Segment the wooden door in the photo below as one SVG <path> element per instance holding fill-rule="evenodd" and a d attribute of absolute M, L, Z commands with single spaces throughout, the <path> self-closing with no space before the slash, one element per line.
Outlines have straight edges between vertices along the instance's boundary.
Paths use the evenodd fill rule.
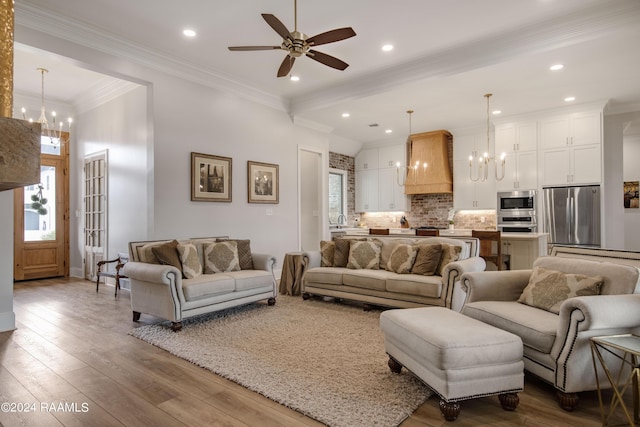
<path fill-rule="evenodd" d="M 89 280 L 95 280 L 97 272 L 97 263 L 105 259 L 107 236 L 107 208 L 108 204 L 107 177 L 107 150 L 84 157 L 84 192 L 83 196 L 84 224 L 84 277 Z"/>
<path fill-rule="evenodd" d="M 42 137 L 41 150 L 41 183 L 14 190 L 14 280 L 19 281 L 52 277 L 69 276 L 69 194 L 68 157 L 68 134 L 63 132 L 62 139 L 53 141 L 47 137 Z"/>

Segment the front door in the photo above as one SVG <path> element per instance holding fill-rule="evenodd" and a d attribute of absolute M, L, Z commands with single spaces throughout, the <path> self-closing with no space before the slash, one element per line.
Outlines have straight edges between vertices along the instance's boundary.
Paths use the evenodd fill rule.
<path fill-rule="evenodd" d="M 41 137 L 41 174 L 39 183 L 14 190 L 14 281 L 64 276 L 69 276 L 69 189 L 68 164 L 68 134 L 63 132 L 62 138 L 53 141 L 48 137 Z"/>

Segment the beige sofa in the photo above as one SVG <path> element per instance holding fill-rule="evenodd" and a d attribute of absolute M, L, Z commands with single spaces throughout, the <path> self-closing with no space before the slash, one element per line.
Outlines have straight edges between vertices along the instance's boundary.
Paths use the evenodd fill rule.
<path fill-rule="evenodd" d="M 526 370 L 553 385 L 559 392 L 560 405 L 567 410 L 572 410 L 578 403 L 577 392 L 595 390 L 597 386 L 590 347 L 590 337 L 629 333 L 640 326 L 640 296 L 638 292 L 640 274 L 638 268 L 632 266 L 596 261 L 598 250 L 589 254 L 592 259 L 578 259 L 565 257 L 571 252 L 555 251 L 559 256 L 548 256 L 537 258 L 532 270 L 471 272 L 461 275 L 462 288 L 466 291 L 466 299 L 462 310 L 463 314 L 517 335 L 522 339 L 524 346 L 524 365 Z M 596 295 L 568 297 L 560 296 L 531 287 L 544 281 L 542 276 L 549 271 L 603 278 Z M 568 284 L 563 275 L 556 274 L 557 279 L 547 281 L 550 290 L 555 290 Z M 529 291 L 523 297 L 537 295 L 536 299 L 523 303 L 517 302 L 530 282 Z M 613 366 L 619 366 L 619 361 L 609 356 L 606 362 Z M 586 286 L 577 295 L 593 293 Z M 606 385 L 605 374 L 600 372 L 601 386 Z M 610 256 L 613 252 L 600 251 L 600 255 Z M 543 306 L 555 302 L 555 309 Z M 612 257 L 602 258 L 610 262 Z"/>
<path fill-rule="evenodd" d="M 182 320 L 189 317 L 264 300 L 270 305 L 275 305 L 277 293 L 276 282 L 273 271 L 276 261 L 275 257 L 267 254 L 251 253 L 248 240 L 230 240 L 226 237 L 174 240 L 129 242 L 130 261 L 124 266 L 123 273 L 130 278 L 133 320 L 138 321 L 142 312 L 172 321 L 172 330 L 177 331 L 182 328 Z M 179 261 L 171 263 L 173 255 L 170 245 L 176 245 Z M 233 243 L 241 249 L 234 258 Z M 224 269 L 233 271 L 219 271 L 224 260 Z"/>
<path fill-rule="evenodd" d="M 307 299 L 313 295 L 333 297 L 372 305 L 401 308 L 428 306 L 438 306 L 460 310 L 464 298 L 459 287 L 460 276 L 465 272 L 482 271 L 486 266 L 485 261 L 478 256 L 478 240 L 474 238 L 416 237 L 409 238 L 381 236 L 365 237 L 353 235 L 343 237 L 352 241 L 361 240 L 376 242 L 380 247 L 380 269 L 322 266 L 322 253 L 318 251 L 308 251 L 302 254 L 305 265 L 305 271 L 302 282 L 302 298 Z M 448 264 L 441 269 L 441 275 L 402 274 L 386 269 L 389 257 L 397 245 L 421 245 L 437 244 L 451 245 L 459 248 L 460 253 L 457 260 Z"/>

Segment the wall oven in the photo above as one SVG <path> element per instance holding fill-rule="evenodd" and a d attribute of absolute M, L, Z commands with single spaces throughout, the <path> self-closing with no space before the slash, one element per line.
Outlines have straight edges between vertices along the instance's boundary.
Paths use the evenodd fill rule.
<path fill-rule="evenodd" d="M 509 192 L 499 192 L 497 195 L 497 225 L 499 231 L 506 232 L 537 232 L 537 224 L 536 211 L 537 209 L 536 190 L 520 190 Z"/>

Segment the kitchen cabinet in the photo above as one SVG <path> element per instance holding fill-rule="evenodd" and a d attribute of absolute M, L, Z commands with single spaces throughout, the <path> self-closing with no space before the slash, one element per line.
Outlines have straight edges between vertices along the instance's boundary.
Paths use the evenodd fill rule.
<path fill-rule="evenodd" d="M 396 145 L 381 147 L 378 150 L 378 169 L 389 168 L 396 168 L 399 162 L 401 167 L 403 167 L 406 165 L 406 149 L 405 144 L 398 144 Z"/>
<path fill-rule="evenodd" d="M 409 209 L 410 203 L 409 199 L 404 193 L 404 186 L 398 184 L 397 173 L 397 162 L 404 166 L 406 161 L 405 144 L 397 144 L 395 145 L 362 150 L 356 158 L 356 186 L 355 190 L 356 206 L 356 212 L 397 211 L 405 211 Z"/>
<path fill-rule="evenodd" d="M 537 122 L 510 123 L 496 126 L 495 131 L 495 154 L 498 159 L 505 152 L 505 172 L 504 177 L 501 181 L 496 181 L 496 191 L 502 191 L 525 190 L 536 189 L 538 184 L 537 151 L 538 136 L 537 129 Z"/>
<path fill-rule="evenodd" d="M 362 170 L 354 172 L 356 180 L 355 185 L 355 212 L 373 212 L 378 211 L 378 172 L 377 168 L 372 170 Z"/>
<path fill-rule="evenodd" d="M 541 148 L 541 161 L 540 170 L 542 185 L 593 184 L 602 183 L 602 137 L 601 112 L 597 111 L 570 115 L 559 116 L 545 119 L 540 122 Z"/>
<path fill-rule="evenodd" d="M 473 182 L 470 177 L 469 168 L 469 160 L 455 160 L 453 173 L 454 181 L 454 190 L 453 194 L 455 210 L 496 209 L 496 194 L 494 173 L 491 169 L 487 180 L 483 182 Z"/>
<path fill-rule="evenodd" d="M 502 243 L 502 253 L 510 256 L 510 269 L 515 270 L 532 269 L 534 261 L 540 256 L 547 255 L 547 235 L 542 233 L 502 233 L 501 237 Z"/>
<path fill-rule="evenodd" d="M 379 188 L 378 211 L 405 211 L 410 210 L 410 206 L 409 197 L 404 194 L 404 186 L 398 184 L 398 172 L 396 167 L 391 168 L 378 169 L 378 182 Z"/>
<path fill-rule="evenodd" d="M 359 152 L 355 159 L 355 171 L 364 170 L 374 170 L 379 168 L 378 152 L 379 152 L 378 148 L 373 148 L 369 149 L 364 149 Z"/>

